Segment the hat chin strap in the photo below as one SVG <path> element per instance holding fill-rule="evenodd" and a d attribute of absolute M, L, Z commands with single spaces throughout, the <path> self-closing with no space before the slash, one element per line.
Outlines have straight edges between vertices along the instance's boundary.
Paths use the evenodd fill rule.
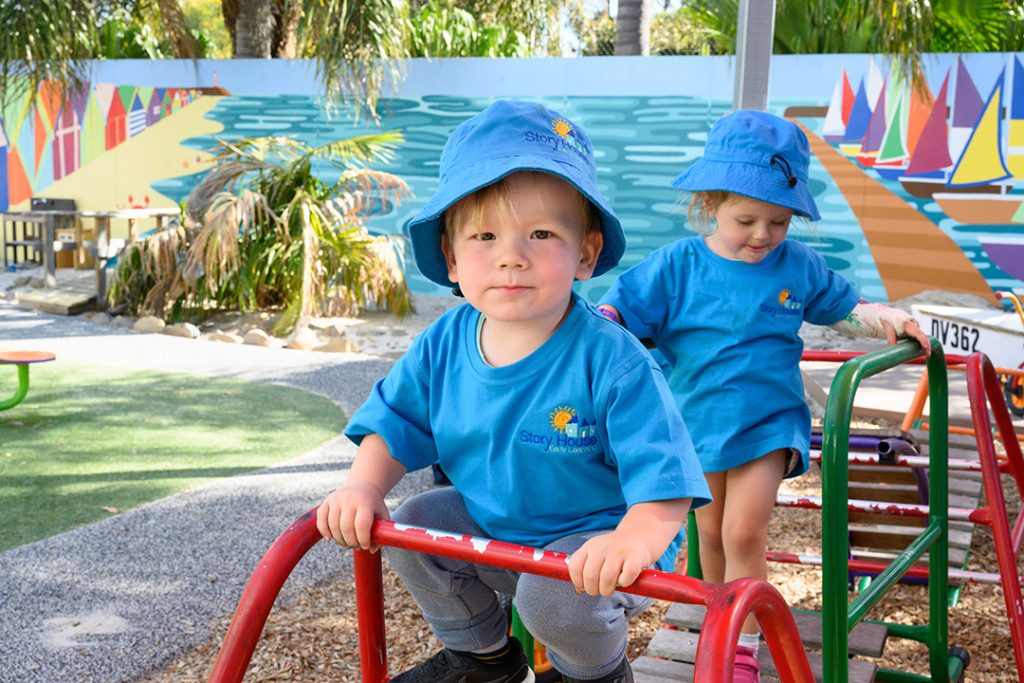
<path fill-rule="evenodd" d="M 774 154 L 770 159 L 770 166 L 778 165 L 780 169 L 787 179 L 787 183 L 790 188 L 794 188 L 797 184 L 798 180 L 794 174 L 788 161 L 780 154 Z"/>

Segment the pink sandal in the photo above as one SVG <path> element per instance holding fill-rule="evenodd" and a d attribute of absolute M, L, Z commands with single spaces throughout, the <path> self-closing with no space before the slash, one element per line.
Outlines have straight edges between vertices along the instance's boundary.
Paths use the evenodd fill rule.
<path fill-rule="evenodd" d="M 734 662 L 734 670 L 733 679 L 734 683 L 759 683 L 759 678 L 760 666 L 753 650 L 747 647 L 739 646 L 737 649 Z"/>

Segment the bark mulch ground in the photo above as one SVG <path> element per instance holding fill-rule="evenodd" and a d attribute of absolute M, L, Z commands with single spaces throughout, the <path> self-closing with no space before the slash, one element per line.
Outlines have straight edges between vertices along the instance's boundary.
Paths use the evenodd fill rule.
<path fill-rule="evenodd" d="M 320 585 L 288 604 L 279 605 L 272 612 L 245 681 L 270 682 L 359 681 L 358 656 L 354 594 L 349 585 Z M 971 584 L 964 589 L 959 604 L 950 611 L 950 644 L 967 648 L 973 657 L 965 679 L 979 683 L 1016 680 L 1013 655 L 1001 587 Z M 440 647 L 420 617 L 414 602 L 385 564 L 385 601 L 388 628 L 387 641 L 390 670 L 401 671 L 428 657 Z M 820 513 L 796 509 L 777 509 L 768 531 L 772 549 L 820 556 Z M 175 683 L 206 680 L 231 616 L 226 614 L 214 631 L 220 635 L 146 679 L 145 683 Z M 814 568 L 789 565 L 770 565 L 770 578 L 793 607 L 821 610 L 820 571 Z M 924 623 L 927 619 L 927 587 L 900 586 L 872 611 L 870 618 L 902 623 Z M 927 650 L 919 643 L 890 639 L 882 658 L 878 662 L 881 666 L 927 674 Z M 640 655 L 661 623 L 667 604 L 658 602 L 633 623 L 631 629 L 630 658 Z M 974 535 L 969 569 L 998 572 L 991 533 L 980 527 Z M 814 470 L 805 476 L 784 483 L 784 493 L 820 495 L 820 478 Z M 1012 517 L 1020 507 L 1020 499 L 1005 486 Z"/>

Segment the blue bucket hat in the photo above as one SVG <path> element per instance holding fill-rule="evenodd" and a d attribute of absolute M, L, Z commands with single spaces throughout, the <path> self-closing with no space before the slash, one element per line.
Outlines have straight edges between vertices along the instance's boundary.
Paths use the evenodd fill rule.
<path fill-rule="evenodd" d="M 703 156 L 673 181 L 673 187 L 692 192 L 711 191 L 726 191 L 792 209 L 796 214 L 817 222 L 821 218 L 808 185 L 810 150 L 806 135 L 796 124 L 774 115 L 758 111 L 739 110 L 720 119 L 713 125 L 709 134 Z"/>
<path fill-rule="evenodd" d="M 596 168 L 591 141 L 585 131 L 563 116 L 535 102 L 498 101 L 456 127 L 447 140 L 441 152 L 438 191 L 406 226 L 412 244 L 414 259 L 421 272 L 432 281 L 447 287 L 457 286 L 448 279 L 448 270 L 441 247 L 445 211 L 459 200 L 518 171 L 536 171 L 553 175 L 568 182 L 596 207 L 600 215 L 603 238 L 603 247 L 596 263 L 594 276 L 604 273 L 618 264 L 625 250 L 625 238 L 618 218 L 597 186 Z"/>

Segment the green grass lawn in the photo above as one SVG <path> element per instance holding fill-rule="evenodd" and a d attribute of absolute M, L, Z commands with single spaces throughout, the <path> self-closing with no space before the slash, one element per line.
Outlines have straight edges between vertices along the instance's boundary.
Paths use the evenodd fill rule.
<path fill-rule="evenodd" d="M 341 431 L 344 419 L 339 408 L 326 399 L 293 388 L 234 380 L 104 368 L 58 361 L 31 367 L 31 387 L 25 402 L 0 414 L 0 550 L 37 540 L 218 478 L 235 475 L 297 456 L 327 441 Z M 0 365 L 0 397 L 9 399 L 17 387 L 15 367 Z"/>

